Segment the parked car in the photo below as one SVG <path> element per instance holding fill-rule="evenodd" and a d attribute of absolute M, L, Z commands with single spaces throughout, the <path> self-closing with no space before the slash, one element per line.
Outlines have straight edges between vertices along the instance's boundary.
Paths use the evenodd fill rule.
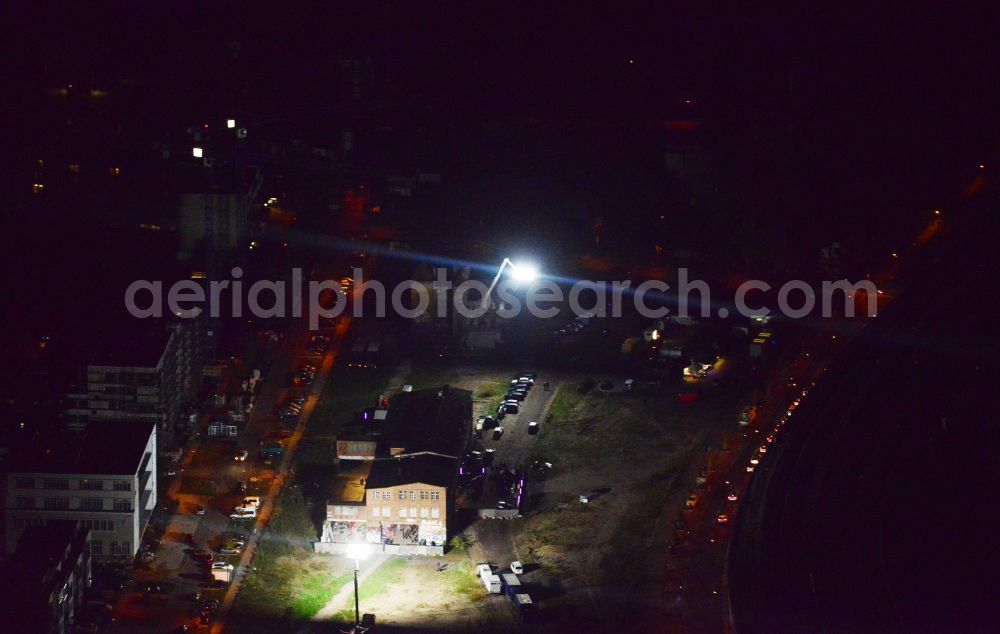
<path fill-rule="evenodd" d="M 278 411 L 278 417 L 282 420 L 297 420 L 299 416 L 300 410 L 289 408 L 291 407 L 285 407 Z"/>
<path fill-rule="evenodd" d="M 522 563 L 519 561 L 514 561 L 510 563 L 511 572 L 516 575 L 520 575 L 524 573 L 524 569 Z"/>
<path fill-rule="evenodd" d="M 519 401 L 523 401 L 526 397 L 526 393 L 523 391 L 517 390 L 513 390 L 507 393 L 507 398 Z"/>
<path fill-rule="evenodd" d="M 539 430 L 539 426 L 538 422 L 533 421 L 529 422 L 527 430 L 528 434 L 533 435 L 537 434 Z"/>
<path fill-rule="evenodd" d="M 192 559 L 210 564 L 214 561 L 214 556 L 206 551 L 199 549 L 191 553 Z"/>
<path fill-rule="evenodd" d="M 500 427 L 496 427 L 493 431 L 493 439 L 495 440 L 499 440 L 502 436 L 504 429 L 502 426 L 498 426 Z"/>
<path fill-rule="evenodd" d="M 293 373 L 292 382 L 293 386 L 298 387 L 304 387 L 309 385 L 314 378 L 314 374 L 300 370 L 294 374 Z"/>
<path fill-rule="evenodd" d="M 506 413 L 515 414 L 519 413 L 519 402 L 513 399 L 509 399 L 504 402 L 505 411 Z"/>

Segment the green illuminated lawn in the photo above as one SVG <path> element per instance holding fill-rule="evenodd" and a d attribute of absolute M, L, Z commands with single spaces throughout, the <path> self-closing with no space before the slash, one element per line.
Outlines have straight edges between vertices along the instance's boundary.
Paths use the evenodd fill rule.
<path fill-rule="evenodd" d="M 253 569 L 243 583 L 235 605 L 234 618 L 242 631 L 254 631 L 254 625 L 270 620 L 265 617 L 277 617 L 289 622 L 307 620 L 316 614 L 336 593 L 343 585 L 351 583 L 353 575 L 342 559 L 313 554 L 311 542 L 316 539 L 315 531 L 302 498 L 292 494 L 285 494 L 279 500 L 278 507 L 252 563 Z"/>

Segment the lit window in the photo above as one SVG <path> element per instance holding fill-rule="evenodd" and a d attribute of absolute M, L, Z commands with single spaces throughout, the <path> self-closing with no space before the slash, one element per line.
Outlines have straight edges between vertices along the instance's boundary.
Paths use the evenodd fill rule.
<path fill-rule="evenodd" d="M 399 494 L 399 499 L 402 500 L 406 500 L 407 494 L 407 492 L 405 491 L 400 491 Z"/>
<path fill-rule="evenodd" d="M 418 499 L 418 495 L 416 491 L 412 491 L 411 493 L 410 491 L 410 499 L 412 500 L 416 500 Z"/>
<path fill-rule="evenodd" d="M 437 508 L 432 508 L 431 511 L 431 517 L 434 518 L 439 518 L 440 516 L 439 509 Z"/>
<path fill-rule="evenodd" d="M 430 495 L 432 500 L 439 500 L 440 498 L 440 493 L 436 491 L 432 491 Z"/>
<path fill-rule="evenodd" d="M 425 507 L 424 507 L 420 509 L 420 517 L 423 518 L 428 518 L 429 516 L 429 509 Z"/>
<path fill-rule="evenodd" d="M 429 492 L 427 491 L 421 491 L 420 494 L 420 499 L 423 500 L 428 500 L 429 498 Z"/>
<path fill-rule="evenodd" d="M 375 517 L 379 517 L 380 515 L 380 508 L 378 507 L 373 507 L 372 510 L 372 516 Z"/>
<path fill-rule="evenodd" d="M 44 184 L 40 183 L 33 183 L 32 186 L 32 193 L 37 194 L 41 193 L 44 189 Z"/>
<path fill-rule="evenodd" d="M 74 174 L 79 174 L 80 170 L 80 165 L 78 164 L 70 164 L 68 167 L 70 172 Z"/>
<path fill-rule="evenodd" d="M 410 507 L 409 510 L 409 517 L 412 518 L 416 518 L 417 516 L 417 511 L 415 507 Z"/>
<path fill-rule="evenodd" d="M 402 507 L 399 510 L 399 517 L 401 518 L 405 518 L 406 516 L 406 509 Z"/>

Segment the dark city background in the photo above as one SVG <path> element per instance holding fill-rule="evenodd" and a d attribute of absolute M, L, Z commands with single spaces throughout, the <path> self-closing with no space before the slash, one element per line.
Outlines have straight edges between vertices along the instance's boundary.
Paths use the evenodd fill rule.
<path fill-rule="evenodd" d="M 292 266 L 341 277 L 364 244 L 379 244 L 379 273 L 388 280 L 409 277 L 422 257 L 479 264 L 487 281 L 507 253 L 529 254 L 563 279 L 640 279 L 684 266 L 724 290 L 745 279 L 876 279 L 887 266 L 907 293 L 832 358 L 827 374 L 798 412 L 803 429 L 779 450 L 789 455 L 749 488 L 730 559 L 734 625 L 738 631 L 985 631 L 996 585 L 984 565 L 994 556 L 990 487 L 995 486 L 993 402 L 996 380 L 996 174 L 1000 136 L 1000 16 L 988 4 L 734 5 L 725 10 L 698 3 L 335 3 L 305 5 L 172 3 L 14 3 L 3 10 L 6 34 L 1 49 L 3 322 L 0 348 L 4 435 L 28 425 L 54 433 L 64 427 L 67 396 L 81 380 L 81 367 L 146 337 L 124 311 L 124 290 L 133 279 L 224 279 L 233 265 L 245 267 L 248 279 L 284 279 Z M 223 318 L 212 324 L 206 366 L 236 360 L 263 324 Z M 923 244 L 921 233 L 934 209 L 945 209 L 946 234 L 907 264 L 890 260 Z M 203 226 L 202 197 L 210 193 L 239 200 L 233 218 Z M 526 343 L 501 357 L 506 365 L 547 356 Z M 790 327 L 796 342 L 827 331 L 809 320 Z M 223 124 L 230 117 L 246 135 L 237 138 Z M 191 155 L 203 146 L 213 165 Z M 746 382 L 761 394 L 762 374 Z M 877 498 L 863 482 L 880 481 Z"/>

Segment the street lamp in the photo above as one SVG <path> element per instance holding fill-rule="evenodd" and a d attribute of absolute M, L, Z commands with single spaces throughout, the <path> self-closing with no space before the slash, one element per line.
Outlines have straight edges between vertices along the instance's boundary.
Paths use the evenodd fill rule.
<path fill-rule="evenodd" d="M 358 575 L 359 571 L 360 561 L 366 559 L 371 554 L 371 549 L 369 545 L 364 543 L 355 543 L 347 546 L 345 553 L 347 557 L 355 560 L 354 579 L 355 607 L 355 631 L 360 627 L 359 594 Z"/>
<path fill-rule="evenodd" d="M 519 284 L 527 284 L 536 280 L 539 276 L 539 272 L 537 267 L 530 263 L 523 263 L 515 264 L 508 258 L 505 257 L 495 277 L 485 293 L 480 308 L 485 307 L 491 293 L 497 284 L 505 268 L 509 267 L 511 272 L 512 279 Z"/>

